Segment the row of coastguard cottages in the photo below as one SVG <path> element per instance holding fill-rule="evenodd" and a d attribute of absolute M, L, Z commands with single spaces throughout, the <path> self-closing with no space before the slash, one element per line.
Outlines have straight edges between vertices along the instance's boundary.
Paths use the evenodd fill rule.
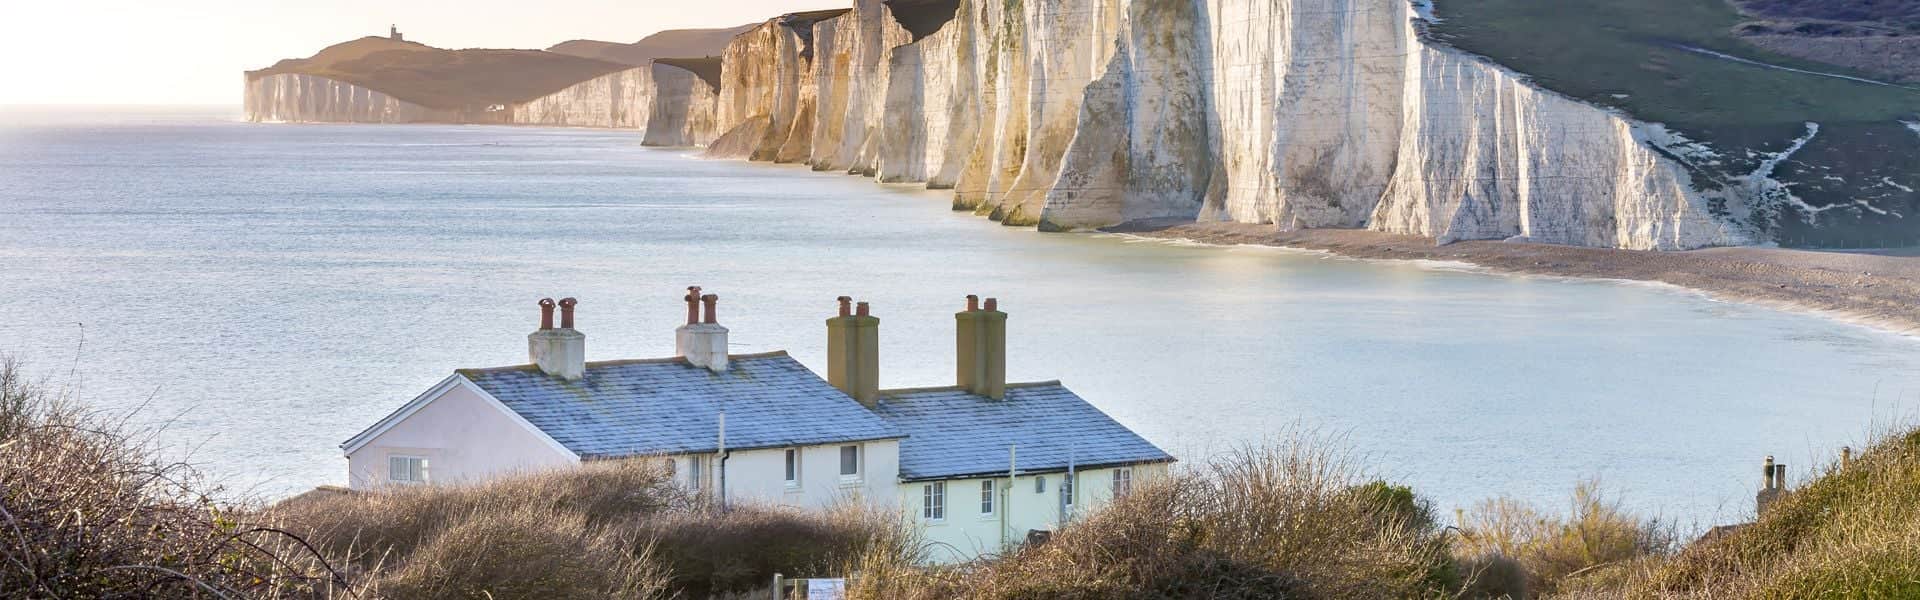
<path fill-rule="evenodd" d="M 473 481 L 518 471 L 565 467 L 590 460 L 625 459 L 662 460 L 679 483 L 725 506 L 742 502 L 816 509 L 846 500 L 895 505 L 922 525 L 936 561 L 947 562 L 994 553 L 1065 522 L 1131 489 L 1134 483 L 1165 474 L 1173 458 L 1056 381 L 1011 384 L 1005 379 L 1007 317 L 994 300 L 971 297 L 956 317 L 956 382 L 950 386 L 891 390 L 878 388 L 878 325 L 867 304 L 842 297 L 827 325 L 828 362 L 825 379 L 784 352 L 728 354 L 728 330 L 717 321 L 717 297 L 693 286 L 685 297 L 687 322 L 676 330 L 676 357 L 586 362 L 585 335 L 574 327 L 575 300 L 541 300 L 541 326 L 527 337 L 531 364 L 459 370 L 343 444 L 352 488 Z"/>

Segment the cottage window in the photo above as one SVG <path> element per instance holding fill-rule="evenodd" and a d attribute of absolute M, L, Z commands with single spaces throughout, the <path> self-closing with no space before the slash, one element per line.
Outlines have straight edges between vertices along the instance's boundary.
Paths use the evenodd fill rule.
<path fill-rule="evenodd" d="M 995 507 L 995 480 L 983 480 L 981 486 L 980 511 L 982 515 L 993 515 Z"/>
<path fill-rule="evenodd" d="M 923 519 L 933 521 L 943 520 L 945 515 L 944 508 L 945 482 L 934 482 L 923 486 Z"/>
<path fill-rule="evenodd" d="M 840 446 L 840 474 L 847 479 L 860 476 L 860 447 L 855 445 Z"/>
<path fill-rule="evenodd" d="M 1075 487 L 1074 477 L 1067 476 L 1062 479 L 1060 486 L 1060 491 L 1063 501 L 1066 506 L 1073 506 L 1075 503 Z"/>
<path fill-rule="evenodd" d="M 1131 487 L 1132 473 L 1130 468 L 1117 468 L 1112 473 L 1112 495 L 1117 498 L 1125 495 L 1131 491 Z"/>
<path fill-rule="evenodd" d="M 688 488 L 692 490 L 697 490 L 701 488 L 702 483 L 703 463 L 703 457 L 698 455 L 688 456 L 687 482 Z"/>
<path fill-rule="evenodd" d="M 1034 493 L 1044 493 L 1046 488 L 1046 481 L 1044 476 L 1037 476 L 1033 479 L 1035 484 L 1034 489 Z"/>
<path fill-rule="evenodd" d="M 428 481 L 428 460 L 422 457 L 402 456 L 390 456 L 390 470 L 389 475 L 391 481 L 405 483 L 424 483 Z"/>
<path fill-rule="evenodd" d="M 787 449 L 785 452 L 785 482 L 790 487 L 799 485 L 800 463 L 800 455 L 798 449 Z"/>

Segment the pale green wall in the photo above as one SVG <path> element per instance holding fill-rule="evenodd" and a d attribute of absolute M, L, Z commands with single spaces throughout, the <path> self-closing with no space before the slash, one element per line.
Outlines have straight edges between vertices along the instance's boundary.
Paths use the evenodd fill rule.
<path fill-rule="evenodd" d="M 1060 520 L 1059 498 L 1060 486 L 1066 472 L 1019 476 L 1010 489 L 1004 476 L 995 479 L 999 495 L 994 515 L 981 515 L 980 478 L 946 480 L 946 517 L 938 522 L 922 519 L 924 487 L 932 482 L 901 483 L 899 487 L 901 506 L 911 521 L 921 526 L 929 549 L 928 560 L 937 563 L 955 562 L 1001 551 L 1007 542 L 1019 543 L 1029 530 L 1056 530 Z M 1079 494 L 1072 512 L 1076 515 L 1086 515 L 1107 503 L 1112 497 L 1113 469 L 1089 469 L 1076 471 Z M 1135 488 L 1168 472 L 1166 462 L 1131 466 Z M 1035 492 L 1035 477 L 1045 478 L 1044 491 Z"/>

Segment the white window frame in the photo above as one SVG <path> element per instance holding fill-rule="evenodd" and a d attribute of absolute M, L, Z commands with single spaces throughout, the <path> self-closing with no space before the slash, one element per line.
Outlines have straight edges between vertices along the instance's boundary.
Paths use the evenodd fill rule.
<path fill-rule="evenodd" d="M 944 522 L 946 517 L 945 504 L 946 481 L 936 481 L 923 484 L 922 520 L 930 522 Z"/>
<path fill-rule="evenodd" d="M 997 492 L 999 487 L 994 479 L 986 479 L 981 482 L 981 500 L 980 505 L 982 517 L 990 517 L 994 516 L 999 504 L 997 497 Z"/>
<path fill-rule="evenodd" d="M 1075 477 L 1067 476 L 1063 476 L 1061 484 L 1058 486 L 1061 494 L 1064 500 L 1064 505 L 1068 507 L 1072 507 L 1076 505 L 1077 497 L 1077 487 L 1074 483 Z"/>
<path fill-rule="evenodd" d="M 430 481 L 431 468 L 429 458 L 424 456 L 404 454 L 389 454 L 389 471 L 388 482 L 402 484 L 424 484 Z M 409 478 L 405 479 L 396 478 L 397 474 L 393 468 L 395 461 L 407 461 Z"/>
<path fill-rule="evenodd" d="M 783 469 L 786 478 L 784 482 L 787 488 L 800 488 L 802 478 L 802 453 L 800 448 L 789 448 L 785 450 Z"/>
<path fill-rule="evenodd" d="M 852 445 L 843 445 L 838 447 L 840 479 L 844 482 L 858 482 L 862 480 L 864 469 L 864 446 L 857 444 Z M 848 450 L 852 450 L 853 462 L 853 472 L 848 474 L 846 461 Z"/>
<path fill-rule="evenodd" d="M 1122 467 L 1112 470 L 1112 494 L 1114 498 L 1120 498 L 1131 492 L 1132 486 L 1132 469 L 1129 467 Z"/>
<path fill-rule="evenodd" d="M 1034 478 L 1035 485 L 1034 488 L 1034 493 L 1039 494 L 1045 493 L 1046 487 L 1046 480 L 1044 475 L 1039 475 Z"/>
<path fill-rule="evenodd" d="M 703 483 L 703 475 L 704 463 L 703 456 L 695 454 L 687 457 L 688 463 L 687 476 L 688 474 L 687 484 L 688 490 L 697 491 L 701 490 Z"/>

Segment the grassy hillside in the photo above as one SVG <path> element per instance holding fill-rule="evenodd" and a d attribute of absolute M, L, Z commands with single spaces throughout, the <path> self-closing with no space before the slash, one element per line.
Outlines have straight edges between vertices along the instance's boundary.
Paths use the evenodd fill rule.
<path fill-rule="evenodd" d="M 401 42 L 379 37 L 367 37 L 328 47 L 309 58 L 283 60 L 269 68 L 247 72 L 250 79 L 285 73 L 297 73 L 325 77 L 358 85 L 424 106 L 448 109 L 473 108 L 522 102 L 556 92 L 574 84 L 629 67 L 625 64 L 535 50 L 487 49 L 446 50 L 411 42 Z"/>
<path fill-rule="evenodd" d="M 1734 31 L 1746 18 L 1725 0 L 1614 0 L 1606 2 L 1539 2 L 1535 0 L 1439 0 L 1436 7 L 1442 21 L 1430 29 L 1436 39 L 1524 73 L 1546 88 L 1600 105 L 1620 109 L 1639 119 L 1664 123 L 1718 151 L 1718 159 L 1697 161 L 1696 186 L 1734 185 L 1806 132 L 1808 122 L 1818 123 L 1821 131 L 1775 173 L 1804 205 L 1790 201 L 1761 208 L 1751 224 L 1786 244 L 1824 246 L 1907 245 L 1920 242 L 1920 225 L 1905 220 L 1920 213 L 1920 176 L 1920 138 L 1900 123 L 1920 119 L 1920 90 L 1884 86 L 1739 62 L 1706 54 L 1710 51 L 1779 67 L 1871 78 L 1871 74 L 1769 52 L 1742 40 Z"/>
<path fill-rule="evenodd" d="M 754 27 L 756 23 L 728 28 L 669 30 L 655 33 L 630 44 L 592 40 L 571 40 L 547 49 L 551 52 L 633 65 L 646 65 L 659 58 L 720 56 L 732 38 Z"/>
<path fill-rule="evenodd" d="M 1845 465 L 1833 464 L 1812 481 L 1782 497 L 1753 523 L 1724 535 L 1693 544 L 1670 558 L 1621 565 L 1586 582 L 1578 597 L 1775 599 L 1779 598 L 1920 598 L 1920 431 L 1911 431 L 1887 439 Z"/>

